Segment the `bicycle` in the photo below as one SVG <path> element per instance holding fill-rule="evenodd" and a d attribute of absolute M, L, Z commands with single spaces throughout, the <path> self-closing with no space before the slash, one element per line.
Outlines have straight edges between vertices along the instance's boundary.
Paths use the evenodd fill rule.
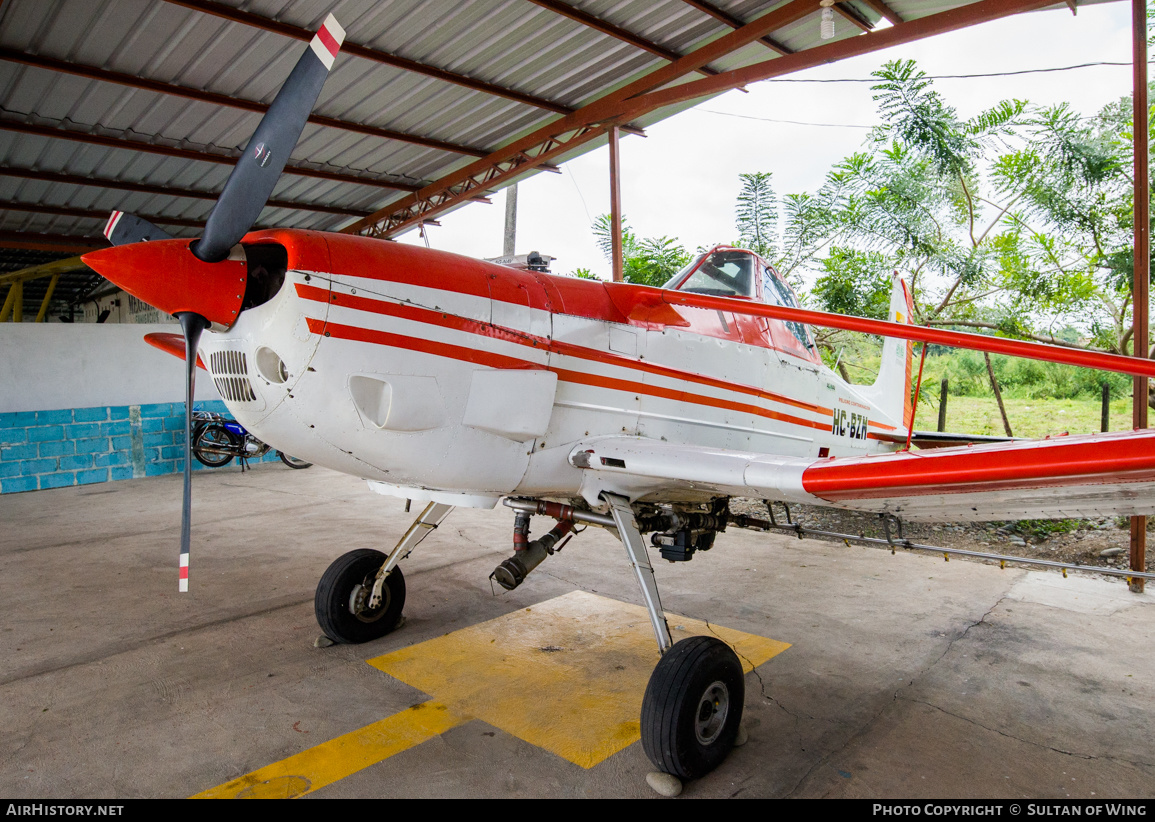
<path fill-rule="evenodd" d="M 258 459 L 268 453 L 271 447 L 251 434 L 238 422 L 222 414 L 194 409 L 193 414 L 194 426 L 192 434 L 192 455 L 203 465 L 213 468 L 225 466 L 236 457 L 244 470 L 247 460 Z M 277 449 L 276 453 L 284 464 L 293 469 L 308 468 L 311 464 Z"/>

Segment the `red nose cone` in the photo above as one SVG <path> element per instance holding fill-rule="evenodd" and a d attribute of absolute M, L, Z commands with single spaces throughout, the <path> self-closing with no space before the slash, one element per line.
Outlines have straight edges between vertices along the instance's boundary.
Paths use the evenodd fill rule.
<path fill-rule="evenodd" d="M 193 241 L 181 239 L 127 244 L 85 254 L 81 257 L 87 265 L 129 293 L 172 316 L 182 312 L 195 312 L 215 324 L 227 327 L 232 325 L 241 309 L 247 277 L 247 264 L 242 260 L 229 259 L 215 263 L 205 263 L 196 258 L 188 248 Z"/>

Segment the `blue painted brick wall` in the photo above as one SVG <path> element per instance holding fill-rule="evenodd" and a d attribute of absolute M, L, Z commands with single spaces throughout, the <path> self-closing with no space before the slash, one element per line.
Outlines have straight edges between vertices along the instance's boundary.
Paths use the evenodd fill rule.
<path fill-rule="evenodd" d="M 184 468 L 184 403 L 161 403 L 136 406 L 103 407 L 0 413 L 0 493 L 10 493 L 182 472 Z M 227 414 L 223 401 L 197 403 L 204 410 Z M 270 451 L 261 461 L 277 460 L 276 452 Z M 201 471 L 205 467 L 194 461 L 193 468 Z"/>

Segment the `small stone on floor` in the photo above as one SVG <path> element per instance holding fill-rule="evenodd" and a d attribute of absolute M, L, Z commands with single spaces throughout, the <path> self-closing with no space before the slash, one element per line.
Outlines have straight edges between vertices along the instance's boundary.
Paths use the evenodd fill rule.
<path fill-rule="evenodd" d="M 676 797 L 682 792 L 682 781 L 677 777 L 667 773 L 661 772 L 651 772 L 647 774 L 646 781 L 653 790 L 659 794 L 666 797 Z"/>

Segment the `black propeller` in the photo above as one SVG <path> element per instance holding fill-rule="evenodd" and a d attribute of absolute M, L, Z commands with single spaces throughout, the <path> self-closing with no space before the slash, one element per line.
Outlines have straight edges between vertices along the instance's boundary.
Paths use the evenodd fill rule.
<path fill-rule="evenodd" d="M 115 246 L 141 242 L 171 239 L 171 235 L 144 219 L 121 211 L 113 211 L 103 232 L 107 239 Z"/>
<path fill-rule="evenodd" d="M 311 112 L 344 37 L 344 31 L 330 14 L 278 93 L 236 164 L 206 223 L 201 240 L 193 246 L 193 253 L 204 262 L 217 262 L 224 259 L 256 221 L 282 172 Z"/>
<path fill-rule="evenodd" d="M 242 263 L 239 278 L 224 263 L 245 234 L 249 232 L 267 202 L 306 123 L 346 33 L 332 15 L 328 16 L 281 88 L 237 162 L 208 219 L 201 238 L 188 247 L 162 243 L 148 246 L 150 254 L 124 249 L 138 266 L 144 260 L 163 262 L 166 271 L 147 270 L 144 285 L 136 289 L 160 295 L 148 302 L 167 306 L 180 321 L 185 340 L 185 454 L 179 590 L 187 592 L 191 529 L 192 413 L 197 354 L 201 333 L 215 321 L 229 326 L 239 312 L 246 274 Z M 118 211 L 111 215 L 104 233 L 114 246 L 169 240 L 173 237 L 146 220 Z M 126 258 L 111 250 L 86 255 L 85 260 L 94 267 L 110 266 L 109 278 L 122 284 L 134 276 L 139 284 L 139 273 L 117 277 L 116 267 L 127 268 Z M 237 297 L 229 309 L 230 294 Z"/>
<path fill-rule="evenodd" d="M 191 495 L 193 407 L 197 353 L 202 332 L 209 324 L 205 318 L 194 312 L 182 312 L 178 316 L 185 339 L 185 441 L 181 541 L 179 563 L 179 592 L 188 592 L 189 563 L 191 542 Z"/>

